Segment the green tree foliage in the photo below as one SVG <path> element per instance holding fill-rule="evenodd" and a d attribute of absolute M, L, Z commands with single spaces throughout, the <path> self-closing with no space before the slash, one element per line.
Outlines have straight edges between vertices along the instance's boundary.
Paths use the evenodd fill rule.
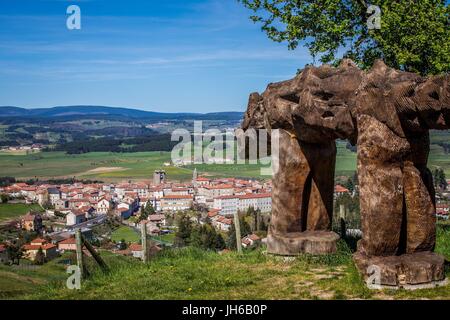
<path fill-rule="evenodd" d="M 353 197 L 349 194 L 348 193 L 344 193 L 336 198 L 335 203 L 335 212 L 339 212 L 340 208 L 340 205 L 344 205 L 346 209 L 350 212 L 354 212 L 359 213 L 360 211 L 359 201 L 359 197 Z"/>
<path fill-rule="evenodd" d="M 188 246 L 190 243 L 191 236 L 192 230 L 193 229 L 192 222 L 189 216 L 185 213 L 180 213 L 180 214 L 177 218 L 176 222 L 178 226 L 178 230 L 175 234 L 174 243 L 175 247 L 181 247 Z"/>
<path fill-rule="evenodd" d="M 343 56 L 351 58 L 364 68 L 371 67 L 375 59 L 381 58 L 391 67 L 424 74 L 436 74 L 450 71 L 450 34 L 449 21 L 450 7 L 445 0 L 422 0 L 418 1 L 408 0 L 373 0 L 369 1 L 359 0 L 237 0 L 254 12 L 251 20 L 262 24 L 262 30 L 266 32 L 269 38 L 278 42 L 287 42 L 289 49 L 295 49 L 302 41 L 314 58 L 318 57 L 322 63 L 335 63 L 339 61 L 338 53 L 344 51 Z M 367 22 L 371 14 L 367 13 L 369 4 L 378 6 L 381 10 L 381 29 L 368 29 Z"/>
<path fill-rule="evenodd" d="M 190 240 L 190 244 L 195 247 L 201 248 L 205 250 L 220 250 L 224 249 L 225 245 L 223 238 L 215 229 L 212 225 L 206 223 L 202 225 L 196 225 L 192 230 Z"/>
<path fill-rule="evenodd" d="M 12 264 L 16 264 L 19 265 L 20 263 L 20 259 L 21 259 L 23 255 L 23 251 L 19 245 L 13 244 L 9 244 L 7 247 L 7 252 Z"/>
<path fill-rule="evenodd" d="M 17 180 L 13 177 L 0 177 L 0 187 L 7 187 L 15 183 L 16 181 Z"/>
<path fill-rule="evenodd" d="M 344 187 L 348 189 L 351 192 L 349 193 L 353 193 L 354 189 L 354 183 L 352 178 L 348 178 L 345 184 L 344 183 Z"/>
<path fill-rule="evenodd" d="M 43 251 L 40 247 L 36 254 L 34 262 L 34 264 L 39 265 L 43 265 L 45 262 L 45 256 Z"/>
<path fill-rule="evenodd" d="M 8 203 L 9 199 L 9 196 L 5 194 L 1 194 L 0 197 L 0 202 L 4 204 Z"/>
<path fill-rule="evenodd" d="M 155 214 L 156 212 L 151 202 L 149 200 L 146 205 L 146 206 L 141 209 L 141 213 L 139 217 L 138 222 L 145 220 L 147 220 L 149 216 Z"/>
<path fill-rule="evenodd" d="M 432 173 L 433 177 L 434 185 L 436 189 L 445 190 L 448 186 L 448 184 L 446 180 L 446 176 L 445 173 L 442 168 L 436 168 L 438 169 L 434 169 Z"/>

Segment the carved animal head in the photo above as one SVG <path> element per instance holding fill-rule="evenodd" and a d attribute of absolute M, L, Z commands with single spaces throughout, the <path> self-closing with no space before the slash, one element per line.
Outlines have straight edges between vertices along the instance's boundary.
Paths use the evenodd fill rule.
<path fill-rule="evenodd" d="M 378 60 L 365 76 L 357 92 L 357 102 L 352 112 L 354 117 L 358 114 L 364 114 L 369 115 L 384 123 L 400 137 L 405 137 L 411 134 L 421 134 L 430 129 L 444 129 L 449 128 L 449 108 L 450 104 L 449 83 L 449 75 L 424 78 L 416 74 L 397 70 L 387 67 L 382 60 Z"/>
<path fill-rule="evenodd" d="M 271 129 L 282 128 L 297 136 L 299 140 L 311 143 L 319 143 L 340 138 L 349 138 L 355 135 L 355 128 L 350 111 L 350 106 L 354 104 L 355 92 L 361 82 L 362 72 L 351 60 L 344 60 L 337 69 L 327 65 L 319 67 L 308 67 L 293 79 L 269 85 L 266 91 L 261 95 L 255 93 L 250 96 L 248 109 L 243 122 L 243 128 L 262 128 Z"/>

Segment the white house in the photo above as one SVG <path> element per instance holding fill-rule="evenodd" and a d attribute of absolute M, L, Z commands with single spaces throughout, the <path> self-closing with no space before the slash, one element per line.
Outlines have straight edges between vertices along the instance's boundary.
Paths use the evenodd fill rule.
<path fill-rule="evenodd" d="M 84 212 L 78 211 L 71 211 L 66 217 L 66 224 L 67 226 L 71 226 L 79 224 L 86 221 L 86 216 Z"/>
<path fill-rule="evenodd" d="M 99 200 L 96 206 L 97 213 L 102 214 L 107 214 L 110 209 L 111 205 L 110 201 L 104 198 L 103 198 Z"/>
<path fill-rule="evenodd" d="M 265 194 L 248 194 L 239 196 L 239 210 L 241 211 L 245 211 L 252 207 L 256 210 L 260 210 L 261 212 L 266 213 L 271 212 L 272 208 L 272 201 L 271 194 L 267 193 L 263 193 Z"/>
<path fill-rule="evenodd" d="M 228 215 L 232 215 L 238 212 L 239 199 L 238 196 L 230 195 L 228 196 L 222 196 L 214 198 L 214 203 L 213 208 L 216 209 L 220 210 L 220 214 L 225 216 Z"/>

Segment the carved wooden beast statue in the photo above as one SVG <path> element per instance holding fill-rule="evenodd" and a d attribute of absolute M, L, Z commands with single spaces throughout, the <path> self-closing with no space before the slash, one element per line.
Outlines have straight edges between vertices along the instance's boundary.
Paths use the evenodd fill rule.
<path fill-rule="evenodd" d="M 375 264 L 381 268 L 381 284 L 393 286 L 427 283 L 444 279 L 443 258 L 433 253 L 435 242 L 435 214 L 434 191 L 431 175 L 426 165 L 429 151 L 429 129 L 450 129 L 450 83 L 448 75 L 426 78 L 389 68 L 381 61 L 377 61 L 369 72 L 361 71 L 351 60 L 344 60 L 338 68 L 328 66 L 308 67 L 292 80 L 271 84 L 262 95 L 255 93 L 250 96 L 249 105 L 243 124 L 243 129 L 254 128 L 279 129 L 280 144 L 279 169 L 273 179 L 272 219 L 268 237 L 268 251 L 276 254 L 329 253 L 334 251 L 337 236 L 330 231 L 333 206 L 333 191 L 336 150 L 334 139 L 347 139 L 358 147 L 358 173 L 360 185 L 361 214 L 363 237 L 359 243 L 355 261 L 365 275 L 368 266 Z"/>

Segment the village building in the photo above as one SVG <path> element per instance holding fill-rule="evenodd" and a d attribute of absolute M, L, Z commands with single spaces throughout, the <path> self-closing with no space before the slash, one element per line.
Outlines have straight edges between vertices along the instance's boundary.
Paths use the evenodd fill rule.
<path fill-rule="evenodd" d="M 51 205 L 54 206 L 55 206 L 56 202 L 61 199 L 61 195 L 60 191 L 56 188 L 52 187 L 53 188 L 48 188 L 47 191 L 48 195 L 48 199 Z"/>
<path fill-rule="evenodd" d="M 335 196 L 340 196 L 344 194 L 350 194 L 350 191 L 346 188 L 338 184 L 338 185 L 335 186 L 334 192 Z"/>
<path fill-rule="evenodd" d="M 272 199 L 271 194 L 267 193 L 262 193 L 264 194 L 247 194 L 239 196 L 239 208 L 237 208 L 241 211 L 246 211 L 250 208 L 252 207 L 256 210 L 260 210 L 263 213 L 267 213 L 271 212 L 272 208 Z"/>
<path fill-rule="evenodd" d="M 96 210 L 98 214 L 106 214 L 110 211 L 111 205 L 110 201 L 105 198 L 100 198 L 102 199 L 99 199 L 96 205 Z"/>
<path fill-rule="evenodd" d="M 72 237 L 67 239 L 66 239 L 58 243 L 58 250 L 62 252 L 67 251 L 76 251 L 76 239 Z"/>
<path fill-rule="evenodd" d="M 152 215 L 150 215 L 149 214 L 148 221 L 154 224 L 159 228 L 165 225 L 166 223 L 166 218 L 164 214 L 156 214 Z"/>
<path fill-rule="evenodd" d="M 58 254 L 56 245 L 49 243 L 46 240 L 37 238 L 39 239 L 32 240 L 30 244 L 27 244 L 23 246 L 24 254 L 24 258 L 28 259 L 29 260 L 34 261 L 39 250 L 41 249 L 47 261 L 56 258 Z"/>
<path fill-rule="evenodd" d="M 241 242 L 243 247 L 246 248 L 259 244 L 261 241 L 260 236 L 259 238 L 256 234 L 252 234 L 242 238 Z"/>
<path fill-rule="evenodd" d="M 72 226 L 77 225 L 86 221 L 87 221 L 86 214 L 85 212 L 81 211 L 71 211 L 66 217 L 66 225 L 68 226 Z"/>
<path fill-rule="evenodd" d="M 130 244 L 129 249 L 130 250 L 133 257 L 141 259 L 143 258 L 143 250 L 142 245 L 134 243 L 132 244 Z"/>
<path fill-rule="evenodd" d="M 213 204 L 214 209 L 216 209 L 220 210 L 220 214 L 225 216 L 232 215 L 238 212 L 239 200 L 238 196 L 233 195 L 229 195 L 227 196 L 222 196 L 214 198 L 214 206 Z"/>
<path fill-rule="evenodd" d="M 193 203 L 193 197 L 190 195 L 171 195 L 169 196 L 165 196 L 161 198 L 160 202 L 161 210 L 164 211 L 178 211 L 190 209 Z"/>
<path fill-rule="evenodd" d="M 34 231 L 38 232 L 43 229 L 42 218 L 40 214 L 28 213 L 28 214 L 24 216 L 21 220 L 21 228 L 26 230 L 27 231 Z"/>

